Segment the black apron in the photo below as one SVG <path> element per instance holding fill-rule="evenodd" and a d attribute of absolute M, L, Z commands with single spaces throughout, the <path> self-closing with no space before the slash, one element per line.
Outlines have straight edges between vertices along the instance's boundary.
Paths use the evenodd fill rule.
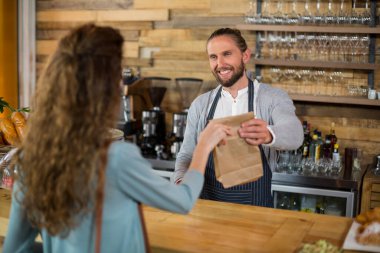
<path fill-rule="evenodd" d="M 258 147 L 260 148 L 263 168 L 263 176 L 255 182 L 248 183 L 228 188 L 228 189 L 223 188 L 222 184 L 216 179 L 215 175 L 213 157 L 212 152 L 209 156 L 205 173 L 205 183 L 201 194 L 201 198 L 211 200 L 253 205 L 267 207 L 273 207 L 273 200 L 271 192 L 271 183 L 272 173 L 261 145 Z M 252 80 L 249 80 L 248 91 L 248 111 L 250 112 L 254 111 L 254 84 Z M 218 102 L 221 96 L 222 87 L 221 86 L 216 95 L 211 107 L 207 118 L 207 122 L 212 119 L 213 119 Z"/>

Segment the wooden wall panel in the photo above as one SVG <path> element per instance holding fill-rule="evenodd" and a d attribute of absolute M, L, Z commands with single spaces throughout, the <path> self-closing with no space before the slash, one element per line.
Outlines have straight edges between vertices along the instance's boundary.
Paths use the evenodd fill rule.
<path fill-rule="evenodd" d="M 233 0 L 235 1 L 227 0 L 211 0 L 211 13 L 218 14 L 235 14 L 241 16 L 247 13 L 249 5 L 250 0 Z"/>

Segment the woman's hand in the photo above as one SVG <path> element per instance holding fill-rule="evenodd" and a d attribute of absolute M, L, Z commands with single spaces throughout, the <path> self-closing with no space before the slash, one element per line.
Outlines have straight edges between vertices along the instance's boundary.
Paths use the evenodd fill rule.
<path fill-rule="evenodd" d="M 210 153 L 216 145 L 221 144 L 226 144 L 225 139 L 228 135 L 232 135 L 232 131 L 230 127 L 217 123 L 209 122 L 206 128 L 201 132 L 199 136 L 198 143 L 194 150 L 192 160 L 189 167 L 190 169 L 199 171 L 200 173 L 204 174 L 207 161 Z M 176 182 L 177 184 L 180 182 Z"/>
<path fill-rule="evenodd" d="M 212 151 L 216 145 L 225 145 L 226 143 L 225 139 L 228 135 L 232 135 L 232 132 L 231 127 L 219 123 L 215 123 L 211 121 L 207 126 L 200 134 L 198 141 L 198 145 L 205 147 L 208 152 Z"/>

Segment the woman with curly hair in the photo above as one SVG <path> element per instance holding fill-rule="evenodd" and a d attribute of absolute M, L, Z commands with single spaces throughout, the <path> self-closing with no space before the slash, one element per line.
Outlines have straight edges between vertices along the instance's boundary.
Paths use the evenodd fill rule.
<path fill-rule="evenodd" d="M 180 185 L 175 185 L 155 174 L 150 165 L 141 155 L 138 147 L 133 144 L 124 142 L 109 142 L 108 130 L 116 125 L 116 121 L 119 114 L 121 64 L 123 39 L 119 32 L 109 27 L 101 27 L 90 24 L 77 28 L 60 40 L 57 50 L 50 59 L 38 83 L 32 106 L 32 112 L 28 120 L 27 133 L 14 158 L 18 176 L 14 186 L 9 227 L 3 250 L 4 253 L 31 252 L 36 236 L 41 233 L 44 253 L 55 252 L 68 252 L 73 253 L 94 252 L 96 237 L 95 211 L 98 204 L 102 204 L 101 237 L 101 252 L 145 252 L 144 239 L 137 206 L 139 202 L 158 208 L 179 213 L 188 213 L 198 198 L 203 185 L 203 176 L 208 155 L 215 146 L 232 132 L 228 127 L 211 123 L 200 135 L 190 168 Z"/>

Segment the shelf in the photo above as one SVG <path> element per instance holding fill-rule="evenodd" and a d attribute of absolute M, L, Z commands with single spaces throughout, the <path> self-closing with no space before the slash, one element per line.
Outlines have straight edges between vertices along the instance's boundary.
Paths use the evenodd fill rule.
<path fill-rule="evenodd" d="M 355 191 L 359 189 L 359 184 L 357 181 L 340 179 L 341 178 L 335 178 L 330 176 L 328 177 L 306 176 L 302 175 L 292 174 L 280 173 L 274 172 L 272 175 L 272 183 L 275 184 L 290 185 L 295 186 L 293 185 L 300 186 L 309 187 L 328 188 L 338 190 L 353 190 Z"/>
<path fill-rule="evenodd" d="M 324 33 L 340 33 L 345 34 L 349 33 L 362 34 L 380 34 L 380 27 L 356 26 L 315 26 L 293 25 L 267 25 L 245 24 L 241 24 L 236 27 L 241 30 L 264 31 L 270 31 L 293 32 L 301 32 Z"/>
<path fill-rule="evenodd" d="M 357 105 L 380 107 L 380 99 L 372 100 L 362 97 L 344 97 L 324 96 L 295 94 L 289 94 L 293 101 L 311 102 L 322 103 L 342 104 Z"/>
<path fill-rule="evenodd" d="M 253 63 L 256 65 L 282 66 L 294 67 L 317 68 L 324 68 L 343 69 L 347 69 L 370 70 L 375 70 L 379 68 L 380 67 L 376 64 L 362 63 L 351 63 L 341 62 L 319 61 L 310 61 L 288 60 L 284 60 L 264 59 L 252 59 Z"/>

